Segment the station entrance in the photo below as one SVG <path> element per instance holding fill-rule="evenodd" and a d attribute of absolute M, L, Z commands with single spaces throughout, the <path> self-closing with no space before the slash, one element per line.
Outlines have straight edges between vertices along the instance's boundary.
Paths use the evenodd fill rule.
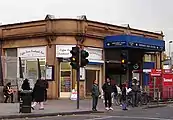
<path fill-rule="evenodd" d="M 105 59 L 105 77 L 109 77 L 111 78 L 113 83 L 115 83 L 119 85 L 123 83 L 124 82 L 128 83 L 130 86 L 132 79 L 132 71 L 135 70 L 143 70 L 143 62 L 144 64 L 143 58 L 146 52 L 148 52 L 157 53 L 160 58 L 161 59 L 154 61 L 156 62 L 160 61 L 160 66 L 154 66 L 161 68 L 161 63 L 162 53 L 165 49 L 165 43 L 163 40 L 148 38 L 139 36 L 127 35 L 118 35 L 116 36 L 109 36 L 105 37 L 104 43 Z M 125 51 L 127 51 L 128 61 L 128 67 L 126 71 L 122 70 L 121 56 L 122 50 Z M 143 83 L 142 79 L 142 75 L 140 76 L 139 77 L 140 83 Z"/>

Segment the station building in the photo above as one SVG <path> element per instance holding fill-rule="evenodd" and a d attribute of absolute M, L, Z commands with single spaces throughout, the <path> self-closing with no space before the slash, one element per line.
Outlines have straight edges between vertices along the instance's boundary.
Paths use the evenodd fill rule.
<path fill-rule="evenodd" d="M 139 64 L 142 66 L 146 64 L 153 64 L 149 66 L 145 65 L 145 69 L 149 69 L 152 67 L 157 68 L 161 68 L 162 54 L 164 50 L 163 39 L 163 34 L 156 33 L 142 30 L 125 27 L 83 19 L 51 19 L 47 17 L 43 20 L 33 21 L 3 25 L 0 26 L 0 33 L 1 53 L 3 65 L 3 81 L 0 82 L 5 84 L 7 80 L 13 80 L 20 77 L 19 74 L 19 65 L 18 58 L 20 57 L 22 61 L 22 71 L 25 77 L 34 81 L 33 84 L 36 80 L 38 75 L 37 58 L 39 58 L 42 73 L 42 77 L 45 77 L 45 65 L 52 65 L 54 68 L 53 73 L 54 73 L 52 78 L 49 82 L 48 96 L 50 99 L 65 98 L 70 98 L 71 90 L 76 88 L 76 71 L 72 69 L 69 63 L 70 51 L 77 43 L 84 47 L 89 53 L 89 64 L 81 71 L 80 92 L 80 96 L 83 98 L 90 96 L 91 87 L 94 80 L 98 80 L 100 89 L 104 82 L 106 75 L 112 68 L 107 69 L 106 66 L 112 66 L 107 64 L 107 62 L 112 63 L 109 61 L 117 61 L 120 59 L 115 57 L 120 55 L 118 53 L 120 45 L 121 43 L 126 44 L 122 47 L 128 47 L 129 42 L 137 44 L 141 43 L 141 45 L 136 48 L 141 49 L 143 43 L 143 49 L 147 49 L 146 45 L 150 45 L 149 49 L 154 50 L 144 52 L 139 58 L 144 64 Z M 114 79 L 118 79 L 118 72 L 116 75 L 112 75 Z M 116 71 L 116 67 L 111 70 Z M 111 43 L 111 46 L 110 46 L 106 43 Z M 159 47 L 160 41 L 162 41 L 160 46 Z M 138 52 L 138 57 L 140 54 Z M 12 62 L 8 62 L 11 60 Z M 117 45 L 113 44 L 116 43 Z M 156 41 L 157 39 L 158 43 Z"/>

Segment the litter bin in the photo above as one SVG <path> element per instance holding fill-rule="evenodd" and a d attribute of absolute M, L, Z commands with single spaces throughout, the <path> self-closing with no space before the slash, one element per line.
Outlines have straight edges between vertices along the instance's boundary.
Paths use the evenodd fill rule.
<path fill-rule="evenodd" d="M 32 97 L 32 91 L 30 90 L 23 90 L 25 91 L 21 91 L 20 94 L 20 100 L 19 109 L 19 113 L 31 113 L 31 109 Z"/>

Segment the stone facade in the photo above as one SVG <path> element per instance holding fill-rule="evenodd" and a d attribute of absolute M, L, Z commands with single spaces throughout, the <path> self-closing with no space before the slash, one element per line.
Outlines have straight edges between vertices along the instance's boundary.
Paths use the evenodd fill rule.
<path fill-rule="evenodd" d="M 56 60 L 56 45 L 71 45 L 79 43 L 81 45 L 91 47 L 99 48 L 103 48 L 103 40 L 105 36 L 110 35 L 129 34 L 148 37 L 151 38 L 159 39 L 163 39 L 163 35 L 161 34 L 140 30 L 124 27 L 97 22 L 88 20 L 68 19 L 55 19 L 49 20 L 32 21 L 30 22 L 11 24 L 5 25 L 0 26 L 0 36 L 2 49 L 2 53 L 3 57 L 5 54 L 5 50 L 9 48 L 34 47 L 32 46 L 47 46 L 46 49 L 47 54 L 46 55 L 46 62 L 47 64 L 56 66 L 55 69 L 55 73 L 58 73 L 59 69 L 59 61 Z M 56 80 L 49 82 L 49 84 L 48 97 L 54 99 L 59 98 L 60 94 L 59 93 L 59 74 L 55 74 L 54 79 Z M 76 36 L 77 36 L 82 34 L 83 38 L 78 41 L 76 40 Z M 161 57 L 157 56 L 157 66 L 160 66 L 160 58 Z M 103 79 L 104 77 L 104 65 L 103 64 L 101 75 Z M 85 96 L 85 92 L 84 91 L 80 92 L 83 93 L 81 96 Z M 75 79 L 75 75 L 74 74 L 72 79 Z M 80 86 L 82 86 L 83 82 L 81 82 Z M 75 85 L 73 82 L 73 89 Z M 76 72 L 74 71 L 73 70 L 73 74 Z"/>

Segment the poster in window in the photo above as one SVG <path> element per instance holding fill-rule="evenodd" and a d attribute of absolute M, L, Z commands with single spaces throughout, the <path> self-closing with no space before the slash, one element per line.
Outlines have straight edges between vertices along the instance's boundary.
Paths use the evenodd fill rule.
<path fill-rule="evenodd" d="M 46 68 L 46 80 L 54 80 L 54 66 L 52 65 L 47 65 Z"/>

